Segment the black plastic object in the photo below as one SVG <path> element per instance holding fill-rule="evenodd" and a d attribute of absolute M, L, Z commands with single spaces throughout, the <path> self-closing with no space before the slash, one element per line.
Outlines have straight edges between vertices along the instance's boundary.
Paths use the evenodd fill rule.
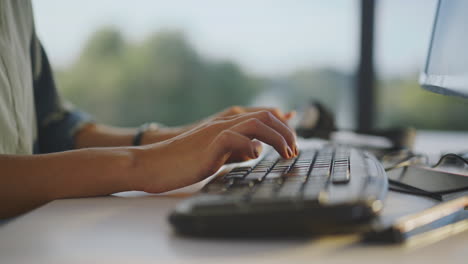
<path fill-rule="evenodd" d="M 326 107 L 320 103 L 316 101 L 311 101 L 303 110 L 302 115 L 300 118 L 298 126 L 296 128 L 296 132 L 298 136 L 305 138 L 315 138 L 330 139 L 331 133 L 336 130 L 335 122 L 333 114 Z"/>
<path fill-rule="evenodd" d="M 447 171 L 439 170 L 435 168 L 416 166 L 410 166 L 401 171 L 389 173 L 389 176 L 392 181 L 399 182 L 422 190 L 428 192 L 439 194 L 444 194 L 466 190 L 468 190 L 468 171 L 465 171 L 465 174 L 452 173 Z"/>
<path fill-rule="evenodd" d="M 313 138 L 330 139 L 333 132 L 337 131 L 337 128 L 335 124 L 335 119 L 333 113 L 322 104 L 320 102 L 312 100 L 301 112 L 301 116 L 299 117 L 299 121 L 295 129 L 298 136 L 305 138 Z M 358 133 L 364 135 L 376 136 L 385 138 L 391 141 L 392 145 L 391 149 L 385 149 L 385 151 L 401 149 L 412 149 L 417 131 L 413 128 L 409 127 L 407 128 L 399 128 L 377 129 L 355 131 Z M 351 141 L 349 145 L 353 145 Z"/>
<path fill-rule="evenodd" d="M 270 177 L 278 166 L 283 167 L 291 160 L 274 159 L 268 154 L 251 168 L 241 167 L 213 180 L 204 187 L 201 193 L 181 202 L 170 215 L 169 220 L 177 232 L 185 235 L 222 237 L 229 236 L 240 237 L 263 236 L 291 236 L 317 234 L 346 233 L 360 231 L 367 226 L 382 209 L 388 186 L 387 177 L 381 164 L 370 154 L 357 149 L 337 147 L 332 150 L 325 148 L 302 150 L 294 164 L 300 163 L 295 173 L 299 173 L 307 159 L 301 159 L 301 155 L 307 152 L 311 160 L 309 169 L 305 171 L 306 177 L 291 175 L 291 170 L 277 177 Z M 349 172 L 349 179 L 345 181 L 334 181 L 335 174 L 346 162 Z M 256 196 L 262 188 L 278 184 L 279 188 L 270 195 L 262 192 L 260 197 Z M 289 188 L 298 185 L 299 181 L 303 182 L 298 189 Z M 263 177 L 257 177 L 261 170 L 265 172 Z M 286 195 L 282 197 L 282 190 L 286 190 Z M 273 164 L 270 169 L 268 163 Z"/>

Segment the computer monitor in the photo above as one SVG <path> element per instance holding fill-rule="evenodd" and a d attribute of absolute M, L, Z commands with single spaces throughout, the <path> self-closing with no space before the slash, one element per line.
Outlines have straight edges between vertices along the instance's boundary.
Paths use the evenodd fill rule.
<path fill-rule="evenodd" d="M 437 8 L 428 52 L 424 69 L 420 77 L 420 83 L 423 88 L 440 94 L 458 96 L 468 98 L 468 36 L 467 32 L 468 20 L 468 0 L 439 0 L 437 4 Z"/>

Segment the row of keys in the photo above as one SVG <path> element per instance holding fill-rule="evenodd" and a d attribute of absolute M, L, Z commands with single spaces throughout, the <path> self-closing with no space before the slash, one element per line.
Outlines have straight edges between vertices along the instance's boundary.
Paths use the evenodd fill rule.
<path fill-rule="evenodd" d="M 350 163 L 349 159 L 350 155 L 349 150 L 345 149 L 340 149 L 336 151 L 333 163 L 332 176 L 332 182 L 335 184 L 344 184 L 349 182 L 350 180 Z"/>
<path fill-rule="evenodd" d="M 234 169 L 226 175 L 213 187 L 207 186 L 206 191 L 211 192 L 224 192 L 229 191 L 230 195 L 249 197 L 254 200 L 261 199 L 268 199 L 273 197 L 284 198 L 298 198 L 303 196 L 308 199 L 316 198 L 325 187 L 332 174 L 331 181 L 335 184 L 340 184 L 349 182 L 349 151 L 341 151 L 334 153 L 332 148 L 317 151 L 304 151 L 295 159 L 291 159 L 287 160 L 279 158 L 278 154 L 272 155 L 268 155 L 254 167 L 239 167 Z"/>

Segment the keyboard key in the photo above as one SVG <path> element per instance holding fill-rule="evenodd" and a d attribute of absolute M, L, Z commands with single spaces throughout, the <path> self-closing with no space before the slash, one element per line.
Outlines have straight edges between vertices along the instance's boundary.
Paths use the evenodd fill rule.
<path fill-rule="evenodd" d="M 276 151 L 272 150 L 270 150 L 265 156 L 262 160 L 263 161 L 277 161 L 280 157 L 280 156 Z"/>
<path fill-rule="evenodd" d="M 349 158 L 343 158 L 341 159 L 335 159 L 333 167 L 332 178 L 332 182 L 335 184 L 344 184 L 349 182 L 350 180 L 349 165 Z"/>
<path fill-rule="evenodd" d="M 286 171 L 286 169 L 282 167 L 276 167 L 272 169 L 271 168 L 270 173 L 274 172 L 278 173 L 282 173 Z"/>
<path fill-rule="evenodd" d="M 226 183 L 226 187 L 228 190 L 232 188 L 237 188 L 247 186 L 253 186 L 255 183 L 255 181 L 251 180 L 247 180 L 244 178 L 242 179 L 228 179 L 230 180 Z"/>
<path fill-rule="evenodd" d="M 266 174 L 269 170 L 270 169 L 266 167 L 262 167 L 258 168 L 257 167 L 253 169 L 251 173 L 261 173 Z"/>
<path fill-rule="evenodd" d="M 283 184 L 280 188 L 277 194 L 278 199 L 279 198 L 288 198 L 286 199 L 295 198 L 300 198 L 301 194 L 302 182 L 294 181 L 287 181 L 283 183 Z"/>
<path fill-rule="evenodd" d="M 286 173 L 285 172 L 285 177 L 298 177 L 300 176 L 307 177 L 307 173 L 308 175 L 309 168 L 293 168 Z"/>
<path fill-rule="evenodd" d="M 305 167 L 309 168 L 311 166 L 311 162 L 296 162 L 294 165 L 294 167 Z"/>
<path fill-rule="evenodd" d="M 249 181 L 256 181 L 260 182 L 266 174 L 266 172 L 253 172 L 249 174 L 244 178 L 244 180 Z"/>
<path fill-rule="evenodd" d="M 321 167 L 317 168 L 313 168 L 310 175 L 310 178 L 328 178 L 330 174 L 330 168 L 328 167 Z"/>
<path fill-rule="evenodd" d="M 260 185 L 255 189 L 253 190 L 253 194 L 251 195 L 251 199 L 254 200 L 261 200 L 272 199 L 272 198 L 276 192 L 279 186 L 279 185 L 273 182 L 269 182 L 271 183 L 265 183 Z"/>
<path fill-rule="evenodd" d="M 213 183 L 209 183 L 211 184 L 207 184 L 202 190 L 202 192 L 213 194 L 220 194 L 226 192 L 227 189 L 225 184 Z"/>
<path fill-rule="evenodd" d="M 309 161 L 313 160 L 316 154 L 316 152 L 314 151 L 310 152 L 301 152 L 298 158 L 298 161 Z"/>
<path fill-rule="evenodd" d="M 282 171 L 280 172 L 285 172 L 289 171 L 291 167 L 289 166 L 278 166 L 274 168 L 273 167 L 272 172 L 273 170 L 277 172 Z"/>
<path fill-rule="evenodd" d="M 226 196 L 230 199 L 238 200 L 245 199 L 247 196 L 251 191 L 252 190 L 250 186 L 238 186 L 240 187 L 235 187 L 230 189 L 226 192 Z"/>
<path fill-rule="evenodd" d="M 324 185 L 322 184 L 313 184 L 307 183 L 304 187 L 303 192 L 302 190 L 303 199 L 308 200 L 317 200 L 319 196 L 323 189 Z"/>
<path fill-rule="evenodd" d="M 226 174 L 224 177 L 225 179 L 229 179 L 234 178 L 241 179 L 245 177 L 246 173 L 228 173 L 230 174 Z"/>
<path fill-rule="evenodd" d="M 332 178 L 332 182 L 335 184 L 344 184 L 349 182 L 350 180 L 350 175 L 348 170 L 347 169 L 345 170 L 334 170 L 333 173 Z"/>
<path fill-rule="evenodd" d="M 294 168 L 287 173 L 288 174 L 296 176 L 307 176 L 309 169 L 310 168 Z"/>
<path fill-rule="evenodd" d="M 281 159 L 276 163 L 279 165 L 285 164 L 289 165 L 295 162 L 295 159 Z"/>
<path fill-rule="evenodd" d="M 285 174 L 283 177 L 283 181 L 286 182 L 290 182 L 292 181 L 305 183 L 307 180 L 308 179 L 307 176 L 303 175 L 297 175 Z"/>
<path fill-rule="evenodd" d="M 346 158 L 341 158 L 335 157 L 334 162 L 335 163 L 347 163 L 350 161 Z"/>
<path fill-rule="evenodd" d="M 282 172 L 275 172 L 273 171 L 269 173 L 265 176 L 264 180 L 265 178 L 265 180 L 270 179 L 277 179 L 283 176 L 285 174 Z"/>
<path fill-rule="evenodd" d="M 231 172 L 248 172 L 252 170 L 252 168 L 250 167 L 237 167 L 233 169 L 232 168 Z"/>

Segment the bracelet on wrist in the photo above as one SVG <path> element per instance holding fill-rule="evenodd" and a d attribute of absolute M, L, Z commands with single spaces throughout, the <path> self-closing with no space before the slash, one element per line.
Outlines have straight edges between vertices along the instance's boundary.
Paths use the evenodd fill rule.
<path fill-rule="evenodd" d="M 149 122 L 151 123 L 146 123 L 142 125 L 138 128 L 138 130 L 133 139 L 133 142 L 132 142 L 134 146 L 139 146 L 141 145 L 144 134 L 148 131 L 154 131 L 158 130 L 159 127 L 158 124 L 157 124 L 153 122 Z"/>

